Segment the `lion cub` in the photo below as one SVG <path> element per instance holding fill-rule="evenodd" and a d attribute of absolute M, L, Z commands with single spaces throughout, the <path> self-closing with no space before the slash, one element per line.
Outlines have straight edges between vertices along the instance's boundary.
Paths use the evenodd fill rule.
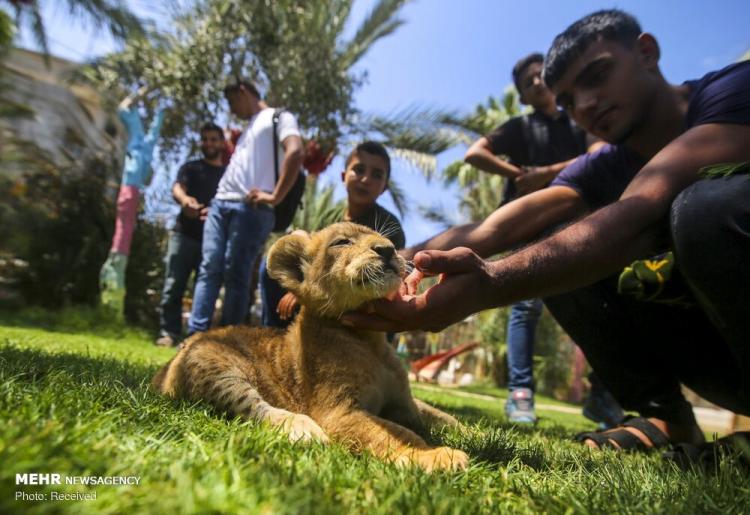
<path fill-rule="evenodd" d="M 311 235 L 297 233 L 280 238 L 271 248 L 268 257 L 268 273 L 298 297 L 302 309 L 287 331 L 234 326 L 192 336 L 177 354 L 153 379 L 153 387 L 167 396 L 207 401 L 230 414 L 269 423 L 283 431 L 293 440 L 339 441 L 354 451 L 368 450 L 382 459 L 401 465 L 415 464 L 429 471 L 436 469 L 465 469 L 469 458 L 464 452 L 446 447 L 432 448 L 413 431 L 421 431 L 425 424 L 458 424 L 454 418 L 411 397 L 406 371 L 382 333 L 343 327 L 337 320 L 343 312 L 357 308 L 367 301 L 383 297 L 399 287 L 405 264 L 390 241 L 366 227 L 350 223 L 338 223 Z"/>

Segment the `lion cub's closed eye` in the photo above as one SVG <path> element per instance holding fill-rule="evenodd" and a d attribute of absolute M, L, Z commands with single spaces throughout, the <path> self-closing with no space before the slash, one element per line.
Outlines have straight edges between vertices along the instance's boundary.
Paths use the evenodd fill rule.
<path fill-rule="evenodd" d="M 340 222 L 314 234 L 294 233 L 278 240 L 268 253 L 268 270 L 284 287 L 297 295 L 302 310 L 286 331 L 235 326 L 194 335 L 170 362 L 158 372 L 153 381 L 154 388 L 166 395 L 204 401 L 229 414 L 265 422 L 283 432 L 292 440 L 339 441 L 354 451 L 368 451 L 385 460 L 400 465 L 416 465 L 428 471 L 435 469 L 464 469 L 468 464 L 468 456 L 462 451 L 445 447 L 432 448 L 416 433 L 433 424 L 458 424 L 454 418 L 412 397 L 404 368 L 382 333 L 345 328 L 337 321 L 341 313 L 357 308 L 367 301 L 384 297 L 399 286 L 406 265 L 389 240 L 364 226 Z"/>
<path fill-rule="evenodd" d="M 384 297 L 390 292 L 398 288 L 406 266 L 405 260 L 396 253 L 393 244 L 381 235 L 360 225 L 348 223 L 340 223 L 328 227 L 313 236 L 297 233 L 281 238 L 271 249 L 268 256 L 268 273 L 286 289 L 295 293 L 300 303 L 321 316 L 337 318 L 343 312 L 357 308 L 367 301 Z"/>

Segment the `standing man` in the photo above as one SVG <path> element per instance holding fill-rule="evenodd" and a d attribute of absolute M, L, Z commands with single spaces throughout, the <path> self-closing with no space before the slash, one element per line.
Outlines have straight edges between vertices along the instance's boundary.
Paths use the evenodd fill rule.
<path fill-rule="evenodd" d="M 466 162 L 486 172 L 500 175 L 506 178 L 502 204 L 506 204 L 519 196 L 545 187 L 559 172 L 579 155 L 587 152 L 587 140 L 585 132 L 572 123 L 568 116 L 557 107 L 554 96 L 542 81 L 543 57 L 542 53 L 532 53 L 517 62 L 512 71 L 512 77 L 522 103 L 533 107 L 533 113 L 509 120 L 472 144 L 465 156 Z M 509 395 L 504 409 L 510 421 L 518 423 L 535 423 L 534 399 L 533 356 L 537 326 L 543 307 L 541 299 L 534 298 L 512 304 L 507 331 L 508 383 Z"/>
<path fill-rule="evenodd" d="M 300 171 L 304 154 L 300 135 L 295 118 L 288 112 L 281 112 L 277 128 L 280 145 L 278 168 L 280 172 L 279 181 L 275 180 L 273 121 L 274 110 L 262 100 L 256 87 L 248 80 L 241 79 L 224 89 L 232 113 L 248 123 L 238 140 L 227 169 L 219 184 L 215 198 L 209 209 L 204 229 L 202 257 L 189 324 L 189 334 L 208 330 L 221 285 L 225 288 L 221 326 L 240 324 L 247 313 L 250 294 L 249 290 L 253 265 L 274 225 L 274 206 L 281 202 L 291 189 Z"/>
<path fill-rule="evenodd" d="M 203 158 L 185 163 L 179 170 L 172 191 L 173 197 L 181 208 L 169 241 L 166 259 L 166 276 L 160 304 L 160 335 L 155 343 L 159 346 L 174 346 L 180 342 L 182 331 L 182 300 L 189 277 L 194 270 L 197 274 L 201 259 L 201 247 L 204 224 L 208 211 L 208 207 L 216 192 L 218 184 L 226 168 L 222 162 L 225 143 L 223 129 L 210 121 L 202 126 L 200 132 L 200 146 Z"/>

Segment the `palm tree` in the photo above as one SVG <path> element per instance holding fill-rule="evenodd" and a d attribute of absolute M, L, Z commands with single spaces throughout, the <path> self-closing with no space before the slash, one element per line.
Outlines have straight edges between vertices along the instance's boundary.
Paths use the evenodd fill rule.
<path fill-rule="evenodd" d="M 476 107 L 473 113 L 463 117 L 439 113 L 423 118 L 426 132 L 433 123 L 433 131 L 442 132 L 446 145 L 455 142 L 469 144 L 511 118 L 522 114 L 517 93 L 514 87 L 508 87 L 501 100 L 491 96 L 485 105 L 481 104 Z M 463 197 L 460 203 L 461 212 L 473 221 L 484 219 L 497 208 L 501 200 L 505 179 L 500 176 L 488 174 L 460 160 L 448 165 L 440 174 L 445 185 L 457 185 L 463 190 Z M 449 226 L 455 225 L 457 220 L 439 208 L 421 206 L 420 211 L 422 215 L 434 222 Z M 428 131 L 424 139 L 429 140 Z"/>

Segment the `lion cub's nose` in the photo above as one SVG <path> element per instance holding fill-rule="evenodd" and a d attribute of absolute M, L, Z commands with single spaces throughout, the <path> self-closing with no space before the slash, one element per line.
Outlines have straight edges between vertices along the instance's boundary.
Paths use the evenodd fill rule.
<path fill-rule="evenodd" d="M 382 245 L 384 246 L 376 246 L 372 249 L 386 261 L 389 261 L 393 256 L 396 249 L 392 246 L 388 246 Z"/>

